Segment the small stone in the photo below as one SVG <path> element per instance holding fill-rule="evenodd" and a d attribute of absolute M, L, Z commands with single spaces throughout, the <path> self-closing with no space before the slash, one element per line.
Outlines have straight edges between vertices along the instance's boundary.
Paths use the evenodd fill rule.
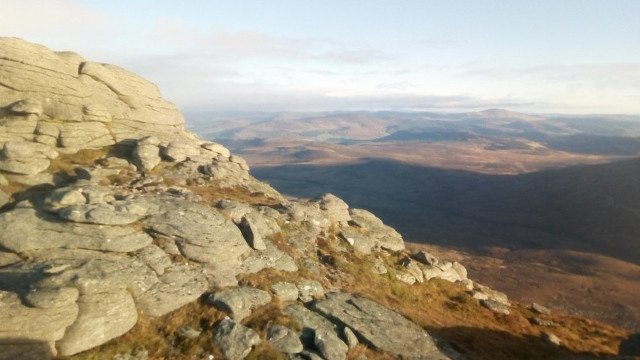
<path fill-rule="evenodd" d="M 554 334 L 546 331 L 541 333 L 541 338 L 546 342 L 552 345 L 556 346 L 560 346 L 561 342 L 560 338 Z"/>
<path fill-rule="evenodd" d="M 299 299 L 304 302 L 309 302 L 315 300 L 315 299 L 324 297 L 324 289 L 321 284 L 317 281 L 313 280 L 307 280 L 304 280 L 297 285 L 299 292 Z"/>
<path fill-rule="evenodd" d="M 547 327 L 555 327 L 559 324 L 553 321 L 544 319 L 538 317 L 534 317 L 529 321 L 535 325 Z"/>
<path fill-rule="evenodd" d="M 472 291 L 474 287 L 474 283 L 472 280 L 468 279 L 464 279 L 457 282 L 459 284 L 468 291 Z"/>
<path fill-rule="evenodd" d="M 346 359 L 346 354 L 348 351 L 348 346 L 338 338 L 335 334 L 328 331 L 322 330 L 315 330 L 315 336 L 314 343 L 316 347 L 324 359 L 329 360 L 342 360 Z"/>
<path fill-rule="evenodd" d="M 268 292 L 250 287 L 246 286 L 245 287 L 233 288 L 220 291 L 214 294 L 210 301 L 211 304 L 220 309 L 228 313 L 234 320 L 239 321 L 247 317 L 251 314 L 252 309 L 266 304 L 271 301 L 271 296 Z"/>
<path fill-rule="evenodd" d="M 295 354 L 303 351 L 303 345 L 299 338 L 299 334 L 292 330 L 282 325 L 275 324 L 275 325 L 270 326 L 267 332 L 267 339 L 277 351 L 289 354 Z"/>
<path fill-rule="evenodd" d="M 551 310 L 544 306 L 536 303 L 535 302 L 531 304 L 530 308 L 533 312 L 544 315 L 548 315 L 551 314 Z"/>
<path fill-rule="evenodd" d="M 213 330 L 213 337 L 214 341 L 220 348 L 225 357 L 231 360 L 242 360 L 250 353 L 253 346 L 258 345 L 261 341 L 259 335 L 251 329 L 233 321 L 227 317 L 220 322 Z"/>
<path fill-rule="evenodd" d="M 423 250 L 422 250 L 414 254 L 413 253 L 413 258 L 418 261 L 424 264 L 433 266 L 437 266 L 439 262 L 439 260 L 433 255 Z"/>
<path fill-rule="evenodd" d="M 176 331 L 176 332 L 178 336 L 184 339 L 194 339 L 198 338 L 201 334 L 201 330 L 197 330 L 190 326 L 186 325 L 181 327 Z"/>
<path fill-rule="evenodd" d="M 388 271 L 383 260 L 381 258 L 377 257 L 376 258 L 372 267 L 372 271 L 377 274 L 382 275 L 387 273 Z"/>
<path fill-rule="evenodd" d="M 410 285 L 412 285 L 416 282 L 416 278 L 411 274 L 407 272 L 397 271 L 396 272 L 396 279 Z"/>
<path fill-rule="evenodd" d="M 253 249 L 258 250 L 265 250 L 266 248 L 264 241 L 257 228 L 251 221 L 247 216 L 243 216 L 239 225 L 242 233 L 247 242 Z"/>
<path fill-rule="evenodd" d="M 271 286 L 271 290 L 277 298 L 278 298 L 282 301 L 293 301 L 297 300 L 299 292 L 298 288 L 295 284 L 286 282 L 277 282 Z"/>
<path fill-rule="evenodd" d="M 508 315 L 510 314 L 509 307 L 503 303 L 488 299 L 483 299 L 485 300 L 479 300 L 481 305 L 495 313 L 498 313 Z"/>
<path fill-rule="evenodd" d="M 349 348 L 352 349 L 356 347 L 359 343 L 358 339 L 354 333 L 350 328 L 345 326 L 343 332 L 344 337 Z"/>

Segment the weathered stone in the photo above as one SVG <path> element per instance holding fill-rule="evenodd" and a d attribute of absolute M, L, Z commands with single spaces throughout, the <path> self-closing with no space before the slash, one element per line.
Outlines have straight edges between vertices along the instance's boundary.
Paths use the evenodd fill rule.
<path fill-rule="evenodd" d="M 396 271 L 396 279 L 410 285 L 413 285 L 417 281 L 415 277 L 415 276 L 408 272 L 400 271 Z"/>
<path fill-rule="evenodd" d="M 533 312 L 540 314 L 547 315 L 551 314 L 551 310 L 544 306 L 537 303 L 532 303 L 530 307 Z"/>
<path fill-rule="evenodd" d="M 336 336 L 334 332 L 319 329 L 315 331 L 315 338 L 314 343 L 316 347 L 324 359 L 329 360 L 342 360 L 346 359 L 346 354 L 349 348 L 345 343 Z"/>
<path fill-rule="evenodd" d="M 235 155 L 231 155 L 229 158 L 229 161 L 238 165 L 240 168 L 241 169 L 245 171 L 249 171 L 249 167 L 245 159 L 239 156 Z"/>
<path fill-rule="evenodd" d="M 294 301 L 298 299 L 299 290 L 295 284 L 286 282 L 277 282 L 271 286 L 271 290 L 276 297 L 282 301 Z"/>
<path fill-rule="evenodd" d="M 318 331 L 331 334 L 337 339 L 341 341 L 338 336 L 338 329 L 336 325 L 322 316 L 306 308 L 297 302 L 286 307 L 283 312 L 294 320 L 301 329 L 300 338 L 304 345 L 311 348 L 314 347 L 315 337 L 315 332 Z"/>
<path fill-rule="evenodd" d="M 32 159 L 26 162 L 15 160 L 0 160 L 0 171 L 4 171 L 9 173 L 25 175 L 34 175 L 39 173 L 47 169 L 50 165 L 50 161 L 47 159 Z"/>
<path fill-rule="evenodd" d="M 8 252 L 0 251 L 0 267 L 2 267 L 20 262 L 22 259 L 16 254 Z M 296 299 L 297 297 L 297 287 L 296 289 Z"/>
<path fill-rule="evenodd" d="M 252 248 L 256 250 L 265 250 L 266 246 L 262 237 L 257 228 L 250 219 L 245 216 L 241 220 L 239 226 L 242 233 L 244 237 Z"/>
<path fill-rule="evenodd" d="M 97 148 L 115 144 L 115 140 L 109 130 L 103 122 L 66 122 L 60 125 L 59 145 L 66 148 L 78 149 Z"/>
<path fill-rule="evenodd" d="M 543 319 L 538 317 L 534 317 L 530 319 L 530 322 L 535 325 L 546 327 L 554 327 L 559 326 L 559 324 L 551 320 Z"/>
<path fill-rule="evenodd" d="M 33 289 L 25 296 L 25 300 L 32 306 L 40 308 L 54 308 L 61 307 L 68 303 L 73 303 L 78 299 L 79 293 L 75 287 L 68 287 Z"/>
<path fill-rule="evenodd" d="M 348 222 L 351 218 L 348 205 L 341 199 L 332 194 L 325 194 L 319 198 L 315 200 L 319 205 L 320 209 L 323 211 L 330 222 L 338 222 L 336 223 L 344 222 Z"/>
<path fill-rule="evenodd" d="M 172 141 L 163 151 L 163 156 L 167 158 L 170 161 L 177 162 L 185 161 L 188 157 L 200 155 L 200 152 L 197 147 L 190 143 L 182 141 Z"/>
<path fill-rule="evenodd" d="M 355 251 L 362 254 L 371 254 L 372 250 L 376 250 L 376 243 L 373 239 L 366 235 L 364 235 L 359 232 L 355 230 L 349 229 L 345 229 L 340 232 L 339 236 L 352 246 Z"/>
<path fill-rule="evenodd" d="M 349 348 L 350 349 L 352 349 L 356 347 L 359 343 L 357 337 L 350 328 L 345 326 L 343 332 L 344 337 Z"/>
<path fill-rule="evenodd" d="M 149 171 L 156 167 L 161 161 L 160 150 L 158 146 L 152 144 L 138 143 L 132 155 L 133 160 L 138 169 L 142 171 Z"/>
<path fill-rule="evenodd" d="M 229 158 L 231 155 L 230 151 L 222 145 L 217 143 L 209 142 L 208 142 L 201 145 L 204 149 L 214 152 L 223 156 L 224 157 Z"/>
<path fill-rule="evenodd" d="M 437 266 L 439 261 L 435 256 L 423 250 L 421 250 L 414 254 L 413 253 L 413 258 L 418 261 L 426 265 Z"/>
<path fill-rule="evenodd" d="M 53 308 L 41 308 L 25 306 L 18 295 L 13 292 L 0 290 L 0 305 L 3 309 L 0 313 L 0 342 L 3 352 L 8 354 L 11 344 L 19 347 L 20 343 L 42 344 L 42 348 L 49 351 L 38 351 L 37 353 L 47 353 L 54 356 L 56 351 L 53 343 L 65 336 L 65 329 L 75 321 L 78 314 L 78 306 L 75 301 L 68 302 L 61 306 Z M 0 285 L 4 279 L 0 275 Z"/>
<path fill-rule="evenodd" d="M 488 299 L 479 300 L 481 305 L 495 313 L 503 314 L 507 315 L 511 314 L 508 306 L 500 302 Z"/>
<path fill-rule="evenodd" d="M 225 357 L 230 360 L 243 360 L 250 352 L 252 347 L 260 343 L 260 336 L 252 330 L 228 318 L 224 318 L 213 330 L 213 337 L 214 341 L 220 348 Z"/>
<path fill-rule="evenodd" d="M 560 346 L 561 344 L 561 339 L 553 333 L 547 332 L 546 331 L 541 333 L 541 338 L 546 342 L 552 345 L 556 346 Z"/>
<path fill-rule="evenodd" d="M 472 294 L 473 297 L 480 300 L 487 299 L 502 303 L 508 306 L 509 304 L 507 295 L 501 292 L 492 289 L 486 286 L 476 283 L 474 284 L 475 288 Z"/>
<path fill-rule="evenodd" d="M 163 275 L 158 277 L 159 281 L 155 283 L 136 296 L 136 302 L 142 312 L 151 316 L 162 316 L 183 306 L 196 300 L 209 289 L 210 284 L 207 275 L 201 268 L 187 264 L 174 264 L 169 267 L 165 268 Z"/>
<path fill-rule="evenodd" d="M 184 339 L 194 339 L 198 338 L 201 334 L 202 332 L 199 330 L 197 330 L 190 326 L 186 325 L 181 327 L 176 331 L 176 332 L 178 336 Z"/>
<path fill-rule="evenodd" d="M 290 272 L 297 271 L 298 268 L 293 258 L 289 255 L 279 249 L 271 243 L 267 241 L 266 246 L 266 250 L 262 251 L 253 250 L 245 257 L 242 263 L 242 271 L 248 273 L 256 273 L 265 268 L 272 268 L 283 271 Z"/>
<path fill-rule="evenodd" d="M 365 210 L 357 209 L 349 209 L 349 213 L 353 224 L 367 230 L 368 237 L 372 239 L 376 244 L 377 247 L 392 251 L 399 251 L 404 250 L 404 242 L 401 235 L 397 231 L 390 227 L 383 224 L 381 220 L 371 213 Z"/>
<path fill-rule="evenodd" d="M 271 296 L 268 292 L 250 287 L 246 287 L 232 288 L 223 290 L 216 293 L 208 300 L 212 305 L 229 314 L 235 321 L 240 321 L 250 315 L 252 310 L 257 307 L 267 304 L 271 301 Z"/>
<path fill-rule="evenodd" d="M 18 252 L 41 249 L 62 248 L 88 249 L 105 251 L 130 252 L 138 250 L 152 243 L 152 238 L 148 235 L 131 227 L 109 226 L 86 224 L 72 224 L 61 222 L 51 215 L 39 213 L 33 208 L 16 208 L 10 211 L 0 214 L 0 226 L 3 230 L 0 234 L 0 245 L 7 249 Z"/>
<path fill-rule="evenodd" d="M 374 263 L 372 267 L 372 271 L 377 274 L 382 275 L 387 273 L 388 271 L 383 260 L 381 258 L 377 257 L 374 259 Z"/>
<path fill-rule="evenodd" d="M 64 337 L 55 344 L 61 356 L 69 356 L 102 344 L 109 340 L 125 333 L 133 327 L 137 320 L 137 311 L 131 295 L 126 291 L 95 294 L 91 293 L 81 295 L 77 303 L 79 307 L 79 315 L 73 324 L 66 329 Z"/>
<path fill-rule="evenodd" d="M 57 157 L 58 153 L 50 147 L 45 145 L 32 142 L 22 141 L 9 141 L 5 142 L 1 153 L 3 158 L 9 160 L 16 160 L 36 158 L 44 158 L 53 159 Z"/>
<path fill-rule="evenodd" d="M 136 252 L 136 257 L 152 269 L 156 274 L 161 275 L 163 274 L 165 269 L 171 265 L 171 260 L 168 254 L 160 248 L 154 244 L 152 244 Z"/>
<path fill-rule="evenodd" d="M 143 222 L 146 226 L 156 232 L 175 239 L 182 254 L 189 259 L 199 262 L 214 264 L 223 264 L 230 267 L 239 268 L 241 264 L 240 256 L 248 253 L 252 250 L 247 244 L 237 226 L 227 219 L 217 210 L 204 205 L 190 202 L 179 202 L 172 200 L 157 199 L 162 209 L 154 210 L 151 216 L 147 217 Z"/>
<path fill-rule="evenodd" d="M 377 348 L 403 358 L 422 359 L 448 359 L 449 357 L 438 349 L 435 340 L 428 335 L 422 328 L 398 314 L 370 300 L 345 294 L 335 294 L 322 301 L 315 303 L 312 308 L 329 318 L 351 328 L 358 336 Z"/>
<path fill-rule="evenodd" d="M 1 190 L 0 191 L 0 207 L 1 207 L 10 202 L 11 202 L 12 198 L 7 194 Z"/>
<path fill-rule="evenodd" d="M 416 261 L 414 261 L 410 258 L 407 257 L 401 260 L 401 264 L 406 270 L 406 272 L 412 275 L 418 283 L 423 283 L 424 281 L 424 277 L 423 273 L 421 269 L 417 264 Z"/>
<path fill-rule="evenodd" d="M 305 279 L 298 283 L 297 286 L 299 293 L 299 299 L 304 302 L 308 302 L 312 301 L 316 299 L 323 298 L 325 294 L 323 286 L 317 281 L 308 279 Z"/>
<path fill-rule="evenodd" d="M 43 114 L 43 106 L 41 102 L 37 99 L 31 98 L 20 100 L 12 104 L 9 108 L 12 112 L 20 114 L 33 114 L 39 117 Z"/>
<path fill-rule="evenodd" d="M 267 339 L 272 345 L 274 349 L 286 354 L 295 354 L 303 351 L 303 345 L 299 338 L 299 334 L 292 330 L 282 325 L 274 324 L 269 327 L 267 331 Z"/>
<path fill-rule="evenodd" d="M 83 116 L 83 120 L 86 122 L 97 122 L 108 123 L 112 121 L 111 115 L 107 109 L 103 106 L 95 104 L 88 104 L 83 106 L 82 110 Z"/>
<path fill-rule="evenodd" d="M 457 282 L 458 283 L 464 288 L 468 291 L 472 291 L 474 287 L 474 283 L 472 280 L 468 279 L 464 279 Z"/>

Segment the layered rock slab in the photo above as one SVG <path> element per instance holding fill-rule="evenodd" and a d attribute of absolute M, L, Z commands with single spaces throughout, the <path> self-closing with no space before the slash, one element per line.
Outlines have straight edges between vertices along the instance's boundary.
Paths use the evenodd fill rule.
<path fill-rule="evenodd" d="M 403 358 L 410 359 L 450 359 L 448 355 L 442 352 L 438 347 L 435 340 L 420 327 L 397 313 L 370 300 L 347 294 L 333 294 L 325 300 L 319 301 L 312 306 L 314 310 L 339 323 L 352 329 L 359 339 L 377 348 Z"/>

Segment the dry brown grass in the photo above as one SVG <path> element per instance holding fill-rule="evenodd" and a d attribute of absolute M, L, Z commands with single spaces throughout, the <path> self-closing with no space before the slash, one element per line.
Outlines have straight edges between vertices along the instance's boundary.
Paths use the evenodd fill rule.
<path fill-rule="evenodd" d="M 74 175 L 76 166 L 87 166 L 95 164 L 96 161 L 110 152 L 111 148 L 107 147 L 98 149 L 83 149 L 73 154 L 61 154 L 57 158 L 52 160 L 50 165 L 48 171 L 54 174 L 70 177 Z"/>
<path fill-rule="evenodd" d="M 194 185 L 186 185 L 194 194 L 200 195 L 205 203 L 212 204 L 224 199 L 236 201 L 254 205 L 263 205 L 267 206 L 272 205 L 277 205 L 280 201 L 269 197 L 262 193 L 253 193 L 245 188 L 239 186 L 228 188 L 230 187 L 222 187 L 213 184 L 204 186 Z"/>
<path fill-rule="evenodd" d="M 110 360 L 117 353 L 129 353 L 138 348 L 143 348 L 149 351 L 149 360 L 169 359 L 184 360 L 198 359 L 198 353 L 207 352 L 218 358 L 222 357 L 221 353 L 213 346 L 211 339 L 211 329 L 218 322 L 224 318 L 225 314 L 198 301 L 187 305 L 167 315 L 157 318 L 153 318 L 140 314 L 136 325 L 128 333 L 101 346 L 67 358 L 75 360 Z M 179 338 L 176 334 L 177 329 L 187 324 L 195 329 L 201 329 L 203 332 L 199 338 L 191 340 Z"/>
<path fill-rule="evenodd" d="M 562 346 L 557 348 L 543 342 L 540 338 L 542 328 L 531 324 L 529 320 L 534 314 L 530 310 L 519 304 L 513 304 L 510 316 L 495 314 L 484 308 L 461 287 L 443 280 L 433 279 L 422 284 L 409 285 L 396 280 L 392 272 L 386 275 L 378 275 L 369 270 L 372 265 L 371 258 L 351 253 L 345 256 L 345 260 L 335 263 L 340 269 L 357 277 L 357 281 L 347 286 L 346 290 L 382 304 L 402 314 L 453 346 L 471 359 L 532 359 L 565 357 L 579 354 L 588 356 L 611 355 L 617 354 L 619 343 L 629 335 L 625 330 L 594 321 L 563 315 L 555 315 L 548 317 L 559 323 L 559 327 L 547 329 L 562 339 Z M 392 256 L 384 259 L 391 271 L 398 256 Z"/>

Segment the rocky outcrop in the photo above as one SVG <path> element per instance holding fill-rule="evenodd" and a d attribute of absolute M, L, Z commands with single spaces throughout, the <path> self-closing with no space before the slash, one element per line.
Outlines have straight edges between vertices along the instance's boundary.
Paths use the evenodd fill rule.
<path fill-rule="evenodd" d="M 377 348 L 403 358 L 422 359 L 446 359 L 450 357 L 439 349 L 435 340 L 431 337 L 420 327 L 398 314 L 372 301 L 346 294 L 335 294 L 326 299 L 315 304 L 313 308 L 326 316 L 353 330 L 358 337 Z"/>
<path fill-rule="evenodd" d="M 465 283 L 476 299 L 509 308 L 507 296 L 469 281 L 465 267 L 424 254 L 406 255 L 401 235 L 367 210 L 351 209 L 344 201 L 329 193 L 309 201 L 287 198 L 250 176 L 248 163 L 219 144 L 202 140 L 185 131 L 182 116 L 173 105 L 163 99 L 154 84 L 115 66 L 90 62 L 73 53 L 60 53 L 17 39 L 0 37 L 0 325 L 0 353 L 40 357 L 69 356 L 100 345 L 128 332 L 141 317 L 160 317 L 199 299 L 232 317 L 196 330 L 186 324 L 175 333 L 178 338 L 191 341 L 212 330 L 212 341 L 228 359 L 243 359 L 261 340 L 260 331 L 273 348 L 294 358 L 346 359 L 348 350 L 359 343 L 402 358 L 447 358 L 426 331 L 395 312 L 371 300 L 335 292 L 338 283 L 354 281 L 331 265 L 349 260 L 341 255 L 357 256 L 372 272 L 417 285 L 435 278 Z M 269 323 L 260 329 L 251 324 L 253 311 L 280 307 L 289 324 Z M 265 270 L 268 281 L 261 289 L 251 286 L 245 276 Z M 25 343 L 38 343 L 29 351 Z M 324 253 L 331 246 L 336 254 Z"/>

